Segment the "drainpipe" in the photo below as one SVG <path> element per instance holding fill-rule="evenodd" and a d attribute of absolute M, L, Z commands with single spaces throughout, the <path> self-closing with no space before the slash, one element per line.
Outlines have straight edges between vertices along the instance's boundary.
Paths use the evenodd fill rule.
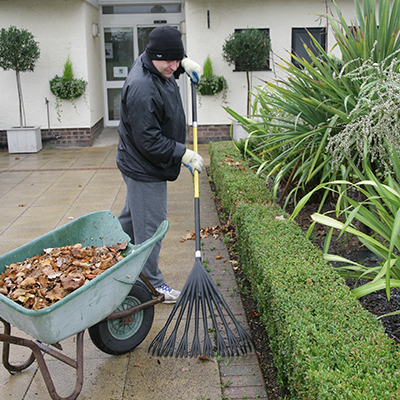
<path fill-rule="evenodd" d="M 47 107 L 47 111 L 48 127 L 48 133 L 50 133 L 51 132 L 50 127 L 50 123 L 49 106 L 49 101 L 46 96 L 45 101 L 45 103 Z M 57 136 L 51 136 L 43 138 L 42 137 L 42 142 L 45 141 L 56 140 L 60 138 L 61 136 L 59 135 L 55 135 Z"/>

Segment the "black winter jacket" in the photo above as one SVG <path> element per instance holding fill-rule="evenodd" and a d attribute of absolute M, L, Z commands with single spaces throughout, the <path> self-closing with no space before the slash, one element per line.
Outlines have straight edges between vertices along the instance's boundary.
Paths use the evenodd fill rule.
<path fill-rule="evenodd" d="M 167 80 L 159 73 L 146 53 L 142 53 L 134 63 L 124 84 L 121 95 L 121 111 L 119 129 L 119 141 L 117 155 L 117 166 L 123 174 L 133 179 L 141 181 L 172 181 L 178 178 L 181 166 L 181 159 L 185 151 L 186 126 L 184 112 L 178 87 L 173 76 Z"/>

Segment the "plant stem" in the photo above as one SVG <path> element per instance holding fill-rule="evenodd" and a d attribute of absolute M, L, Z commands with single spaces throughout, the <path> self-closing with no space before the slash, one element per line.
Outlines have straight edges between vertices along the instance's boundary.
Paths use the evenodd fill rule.
<path fill-rule="evenodd" d="M 22 127 L 26 126 L 26 121 L 25 112 L 23 104 L 23 99 L 21 83 L 20 74 L 18 70 L 16 72 L 16 76 L 18 92 L 19 103 L 20 119 L 20 127 Z"/>
<path fill-rule="evenodd" d="M 247 86 L 248 91 L 247 102 L 247 111 L 246 116 L 249 117 L 250 113 L 250 82 L 249 71 L 247 70 L 246 69 Z"/>

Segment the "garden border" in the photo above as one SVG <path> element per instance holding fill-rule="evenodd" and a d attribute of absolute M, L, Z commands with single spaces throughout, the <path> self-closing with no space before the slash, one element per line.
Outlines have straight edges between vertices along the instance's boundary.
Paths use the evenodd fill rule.
<path fill-rule="evenodd" d="M 280 384 L 288 388 L 295 399 L 385 399 L 400 398 L 400 358 L 393 341 L 387 337 L 380 323 L 354 299 L 344 281 L 334 270 L 327 265 L 320 250 L 307 240 L 301 230 L 277 204 L 271 201 L 271 196 L 263 180 L 259 178 L 243 159 L 233 142 L 217 142 L 209 145 L 211 175 L 222 204 L 229 212 L 231 220 L 237 227 L 239 249 L 243 270 L 252 286 L 253 296 L 257 301 L 263 323 L 268 333 Z"/>

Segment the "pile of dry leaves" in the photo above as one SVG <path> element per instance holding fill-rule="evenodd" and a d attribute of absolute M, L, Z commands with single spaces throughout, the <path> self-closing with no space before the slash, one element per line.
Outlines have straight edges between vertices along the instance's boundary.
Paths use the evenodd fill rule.
<path fill-rule="evenodd" d="M 228 222 L 223 226 L 203 227 L 200 230 L 200 236 L 203 240 L 203 238 L 207 238 L 209 236 L 213 236 L 216 240 L 221 234 L 225 234 L 230 236 L 233 234 L 234 228 L 231 224 L 230 221 L 226 221 Z M 180 242 L 184 242 L 188 240 L 195 240 L 195 231 L 189 231 L 189 229 L 187 234 L 183 236 Z"/>
<path fill-rule="evenodd" d="M 119 245 L 96 247 L 84 247 L 80 244 L 71 245 L 59 248 L 53 248 L 45 249 L 43 254 L 28 259 L 24 261 L 6 266 L 5 272 L 0 277 L 0 293 L 29 309 L 38 310 L 51 305 L 63 298 L 123 259 L 121 251 L 127 248 L 128 242 Z"/>

